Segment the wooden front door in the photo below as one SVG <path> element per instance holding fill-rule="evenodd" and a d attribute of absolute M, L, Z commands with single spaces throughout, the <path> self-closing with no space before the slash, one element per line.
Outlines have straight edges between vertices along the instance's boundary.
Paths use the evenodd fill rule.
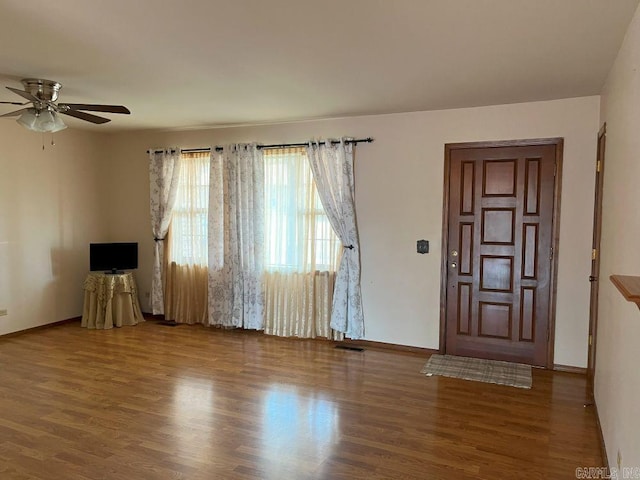
<path fill-rule="evenodd" d="M 443 247 L 443 319 L 445 350 L 448 354 L 510 361 L 552 367 L 552 320 L 555 277 L 555 237 L 558 203 L 556 199 L 556 182 L 561 160 L 562 139 L 446 145 L 445 228 Z"/>

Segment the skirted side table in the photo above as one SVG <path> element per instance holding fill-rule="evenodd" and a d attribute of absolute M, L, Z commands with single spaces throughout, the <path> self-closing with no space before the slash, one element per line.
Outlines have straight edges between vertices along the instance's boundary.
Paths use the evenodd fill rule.
<path fill-rule="evenodd" d="M 141 310 L 134 275 L 130 272 L 119 274 L 107 274 L 100 272 L 90 272 L 84 283 L 84 302 L 81 326 L 91 329 L 109 329 L 129 325 L 135 325 L 144 320 Z"/>

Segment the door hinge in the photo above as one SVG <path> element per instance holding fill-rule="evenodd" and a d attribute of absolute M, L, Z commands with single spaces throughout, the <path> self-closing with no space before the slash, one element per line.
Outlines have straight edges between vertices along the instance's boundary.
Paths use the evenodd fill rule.
<path fill-rule="evenodd" d="M 592 249 L 592 260 L 596 260 L 597 256 L 597 249 Z"/>
<path fill-rule="evenodd" d="M 589 346 L 592 346 L 593 338 L 593 336 L 591 335 L 589 335 L 589 340 L 588 338 L 589 344 Z"/>
<path fill-rule="evenodd" d="M 596 172 L 600 173 L 599 172 L 601 171 L 601 162 L 602 161 L 598 160 L 596 166 Z"/>
<path fill-rule="evenodd" d="M 550 249 L 550 260 L 553 260 L 554 251 L 552 246 Z"/>

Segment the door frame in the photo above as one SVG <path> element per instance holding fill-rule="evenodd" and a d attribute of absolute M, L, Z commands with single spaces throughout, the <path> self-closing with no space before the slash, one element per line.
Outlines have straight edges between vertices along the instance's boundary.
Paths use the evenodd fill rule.
<path fill-rule="evenodd" d="M 587 381 L 588 393 L 592 399 L 594 396 L 594 383 L 596 360 L 596 345 L 598 321 L 598 309 L 599 297 L 601 245 L 602 215 L 602 204 L 604 189 L 604 180 L 606 149 L 606 123 L 604 123 L 598 134 L 596 160 L 596 171 L 594 201 L 594 216 L 592 240 L 592 266 L 590 276 L 590 300 L 589 331 L 588 344 Z M 595 288 L 593 288 L 592 281 L 596 282 Z M 595 275 L 595 280 L 591 279 Z"/>
<path fill-rule="evenodd" d="M 440 333 L 439 354 L 446 354 L 446 312 L 448 287 L 448 256 L 449 248 L 448 244 L 450 191 L 450 160 L 452 151 L 461 149 L 529 146 L 552 145 L 556 147 L 554 192 L 552 222 L 552 242 L 553 256 L 550 268 L 550 291 L 548 333 L 547 340 L 547 358 L 546 369 L 554 369 L 555 316 L 556 311 L 558 258 L 559 254 L 559 236 L 562 181 L 562 168 L 564 139 L 560 137 L 548 138 L 509 140 L 473 142 L 447 143 L 444 147 L 444 176 L 441 266 L 440 317 Z"/>

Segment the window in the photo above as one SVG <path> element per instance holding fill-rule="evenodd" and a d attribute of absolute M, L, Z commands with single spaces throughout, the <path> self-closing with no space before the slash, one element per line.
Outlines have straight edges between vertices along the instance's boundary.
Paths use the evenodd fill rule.
<path fill-rule="evenodd" d="M 336 271 L 341 245 L 330 224 L 320 200 L 304 148 L 284 148 L 264 150 L 265 182 L 265 268 L 269 271 L 294 272 L 325 271 Z M 176 201 L 171 222 L 169 255 L 170 261 L 180 265 L 208 265 L 208 250 L 207 231 L 209 196 L 209 153 L 184 153 L 181 158 L 180 174 Z"/>
<path fill-rule="evenodd" d="M 297 272 L 320 271 L 335 271 L 340 251 L 340 243 L 331 226 L 320 200 L 304 148 L 285 148 L 264 150 L 265 180 L 265 268 L 269 271 Z"/>
<path fill-rule="evenodd" d="M 208 253 L 207 230 L 209 195 L 209 164 L 210 154 L 205 152 L 182 154 L 179 180 L 175 206 L 173 211 L 169 239 L 170 237 L 169 257 L 170 261 L 182 265 L 201 265 L 206 266 L 208 262 Z"/>

